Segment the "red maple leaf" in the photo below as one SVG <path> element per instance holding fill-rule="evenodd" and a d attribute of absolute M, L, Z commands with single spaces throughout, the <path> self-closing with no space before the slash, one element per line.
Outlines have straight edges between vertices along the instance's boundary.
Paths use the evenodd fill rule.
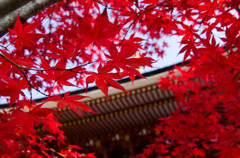
<path fill-rule="evenodd" d="M 25 96 L 23 92 L 21 90 L 28 87 L 28 86 L 25 79 L 20 80 L 18 84 L 16 81 L 9 77 L 5 75 L 0 73 L 0 96 L 3 96 L 10 97 L 10 105 L 11 105 L 16 101 L 19 99 L 19 95 Z"/>
<path fill-rule="evenodd" d="M 40 104 L 29 110 L 31 111 L 27 112 L 26 112 L 19 109 L 13 112 L 14 119 L 10 122 L 16 124 L 20 126 L 24 135 L 27 136 L 33 132 L 34 126 L 36 126 L 40 124 L 40 123 L 47 124 L 48 122 L 46 118 L 45 117 L 49 114 L 56 112 L 57 112 L 56 110 L 47 108 L 41 108 L 43 104 Z"/>
<path fill-rule="evenodd" d="M 67 106 L 73 111 L 77 113 L 81 116 L 83 117 L 80 110 L 94 113 L 98 113 L 94 111 L 86 105 L 84 103 L 80 102 L 80 100 L 85 98 L 89 98 L 88 96 L 76 95 L 71 95 L 71 97 L 69 92 L 68 92 L 64 94 L 64 98 L 63 98 L 60 96 L 56 96 L 50 97 L 44 100 L 45 101 L 50 101 L 57 102 L 57 105 L 59 109 L 63 109 Z"/>
<path fill-rule="evenodd" d="M 5 51 L 3 50 L 1 50 L 1 53 L 10 60 L 19 66 L 26 67 L 26 68 L 30 68 L 34 67 L 35 68 L 37 64 L 34 62 L 28 59 L 24 58 L 20 58 L 17 56 L 13 57 Z M 3 60 L 5 60 L 4 58 Z"/>
<path fill-rule="evenodd" d="M 118 73 L 110 73 L 110 72 L 112 69 L 112 67 L 106 66 L 102 67 L 101 63 L 98 68 L 98 73 L 92 72 L 88 72 L 85 74 L 92 74 L 86 78 L 86 82 L 87 86 L 88 89 L 88 84 L 91 83 L 95 82 L 98 87 L 106 96 L 108 99 L 108 85 L 112 86 L 113 87 L 121 90 L 127 93 L 128 93 L 123 86 L 122 86 L 117 82 L 112 79 L 119 79 L 119 77 Z"/>
<path fill-rule="evenodd" d="M 40 23 L 40 21 L 30 24 L 26 26 L 23 25 L 20 20 L 20 11 L 17 17 L 17 18 L 17 19 L 14 26 L 13 30 L 9 29 L 8 29 L 10 33 L 17 36 L 16 43 L 17 46 L 21 46 L 19 48 L 22 46 L 31 46 L 35 43 L 34 40 L 37 40 L 42 37 L 42 35 L 38 33 L 32 32 Z"/>
<path fill-rule="evenodd" d="M 75 85 L 68 81 L 70 79 L 74 77 L 75 77 L 76 73 L 71 71 L 65 71 L 64 70 L 66 66 L 66 60 L 64 57 L 64 59 L 57 61 L 57 62 L 54 67 L 50 66 L 50 65 L 45 59 L 41 59 L 42 63 L 42 67 L 49 70 L 50 71 L 45 71 L 45 73 L 41 73 L 39 72 L 38 76 L 45 79 L 47 81 L 49 81 L 49 83 L 53 82 L 53 81 L 57 83 L 58 85 L 55 86 L 60 86 L 60 87 L 64 85 L 69 86 L 75 86 Z M 76 68 L 72 71 L 78 71 L 80 72 L 84 70 L 84 68 L 79 67 L 77 68 Z M 63 71 L 57 70 L 59 71 L 55 71 L 58 69 L 62 69 Z M 53 70 L 50 70 L 48 69 L 52 69 Z"/>
<path fill-rule="evenodd" d="M 139 69 L 140 66 L 149 66 L 151 67 L 152 62 L 153 64 L 153 59 L 149 57 L 146 57 L 143 55 L 142 54 L 140 58 L 137 58 L 131 57 L 137 53 L 138 47 L 129 45 L 125 46 L 122 47 L 120 53 L 117 49 L 115 45 L 112 45 L 109 49 L 109 54 L 111 55 L 104 54 L 110 59 L 107 64 L 108 66 L 112 66 L 114 68 L 119 72 L 120 72 L 120 68 L 125 71 L 130 73 L 130 74 L 139 76 L 143 77 L 137 69 Z"/>
<path fill-rule="evenodd" d="M 108 40 L 111 39 L 115 37 L 123 26 L 123 24 L 118 24 L 118 22 L 119 21 L 115 20 L 114 23 L 110 22 L 108 18 L 107 9 L 105 8 L 103 12 L 97 16 L 97 17 L 94 23 L 94 24 L 93 28 L 89 22 L 90 21 L 85 21 L 82 19 L 80 19 L 79 24 L 81 25 L 81 29 L 77 32 L 81 34 L 77 35 L 85 41 L 87 45 L 93 43 L 98 46 L 109 46 L 112 42 Z"/>

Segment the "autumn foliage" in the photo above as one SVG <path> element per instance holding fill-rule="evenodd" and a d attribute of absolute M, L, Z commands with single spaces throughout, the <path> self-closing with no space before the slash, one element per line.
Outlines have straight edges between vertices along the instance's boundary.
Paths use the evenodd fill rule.
<path fill-rule="evenodd" d="M 152 155 L 163 157 L 238 157 L 240 153 L 239 134 L 240 113 L 239 98 L 240 57 L 239 53 L 240 27 L 239 17 L 240 13 L 239 0 L 207 0 L 203 1 L 189 0 L 144 0 L 140 1 L 136 0 L 111 1 L 107 0 L 89 0 L 85 1 L 73 0 L 64 0 L 42 11 L 23 24 L 18 16 L 14 28 L 9 29 L 9 33 L 2 37 L 0 43 L 0 96 L 3 103 L 7 101 L 9 107 L 0 113 L 0 153 L 2 157 L 75 157 L 93 157 L 93 154 L 80 154 L 80 147 L 66 144 L 64 134 L 53 114 L 55 110 L 44 107 L 46 101 L 56 102 L 58 108 L 62 109 L 67 107 L 81 115 L 81 111 L 94 112 L 86 105 L 79 101 L 87 96 L 65 94 L 64 96 L 58 95 L 69 87 L 87 88 L 89 84 L 94 83 L 108 98 L 108 85 L 128 93 L 116 80 L 129 76 L 133 81 L 135 76 L 143 77 L 138 70 L 139 67 L 151 66 L 157 59 L 153 60 L 151 56 L 163 57 L 167 42 L 161 42 L 164 37 L 177 36 L 181 37 L 179 53 L 184 53 L 184 62 L 187 61 L 187 68 L 176 67 L 177 71 L 171 71 L 168 77 L 160 79 L 160 87 L 174 92 L 175 99 L 179 102 L 179 109 L 167 118 L 161 118 L 160 123 L 155 129 L 160 133 L 154 144 L 149 145 L 139 157 L 146 157 Z M 33 97 L 37 94 L 42 95 L 49 98 L 39 103 L 35 103 Z M 36 127 L 40 127 L 48 131 L 50 135 L 42 136 L 37 135 Z M 57 142 L 58 148 L 52 148 L 48 145 L 53 141 Z M 133 57 L 138 51 L 140 57 Z"/>

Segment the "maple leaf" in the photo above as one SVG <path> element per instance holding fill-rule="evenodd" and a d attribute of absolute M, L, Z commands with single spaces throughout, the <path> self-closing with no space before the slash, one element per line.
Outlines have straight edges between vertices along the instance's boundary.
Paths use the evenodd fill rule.
<path fill-rule="evenodd" d="M 51 51 L 52 52 L 54 53 L 48 55 L 57 59 L 61 57 L 62 58 L 69 59 L 73 57 L 75 57 L 77 52 L 74 49 L 76 48 L 72 46 L 72 45 L 64 43 L 63 47 L 62 45 L 63 49 L 61 49 L 57 47 L 55 47 L 57 46 L 51 43 L 48 43 L 47 45 L 47 49 Z"/>
<path fill-rule="evenodd" d="M 153 151 L 152 148 L 147 148 L 143 149 L 143 150 L 146 155 L 144 155 L 148 157 L 151 153 L 152 154 Z"/>
<path fill-rule="evenodd" d="M 20 20 L 20 13 L 19 11 L 13 30 L 9 29 L 8 29 L 10 33 L 17 36 L 16 42 L 17 46 L 21 47 L 24 46 L 28 46 L 26 47 L 32 46 L 35 42 L 33 41 L 42 37 L 42 35 L 38 33 L 30 33 L 40 24 L 40 20 L 39 22 L 36 22 L 26 26 L 23 25 Z"/>
<path fill-rule="evenodd" d="M 111 55 L 104 54 L 110 59 L 107 64 L 108 65 L 113 67 L 119 72 L 120 72 L 120 68 L 125 71 L 130 73 L 133 75 L 135 75 L 140 76 L 144 78 L 137 69 L 141 66 L 151 66 L 152 62 L 153 64 L 153 59 L 149 57 L 145 57 L 143 54 L 140 58 L 129 58 L 136 54 L 138 49 L 136 46 L 124 46 L 122 47 L 120 52 L 119 53 L 115 45 L 112 45 L 109 49 L 109 54 Z"/>
<path fill-rule="evenodd" d="M 68 147 L 70 150 L 73 149 L 81 150 L 82 148 L 76 145 L 68 145 Z"/>
<path fill-rule="evenodd" d="M 11 124 L 12 123 L 19 125 L 22 129 L 23 134 L 26 136 L 27 136 L 33 132 L 34 126 L 36 126 L 40 124 L 40 123 L 47 124 L 48 122 L 45 118 L 47 115 L 59 111 L 53 110 L 55 109 L 45 108 L 41 108 L 43 104 L 40 104 L 29 110 L 31 111 L 27 112 L 26 112 L 19 109 L 15 111 L 14 110 L 13 116 L 15 117 L 11 120 Z"/>
<path fill-rule="evenodd" d="M 114 38 L 119 32 L 123 26 L 125 24 L 118 24 L 118 22 L 116 19 L 112 24 L 108 19 L 107 9 L 105 6 L 105 8 L 101 14 L 99 14 L 95 20 L 94 25 L 93 29 L 87 20 L 86 22 L 82 19 L 81 18 L 79 22 L 81 26 L 82 26 L 80 30 L 77 31 L 80 33 L 79 37 L 83 39 L 84 43 L 85 41 L 87 45 L 91 43 L 93 43 L 98 46 L 109 46 L 112 42 L 108 40 Z"/>
<path fill-rule="evenodd" d="M 32 67 L 36 68 L 37 64 L 34 62 L 28 59 L 21 58 L 17 57 L 17 56 L 13 58 L 14 57 L 10 57 L 12 56 L 6 52 L 7 51 L 1 50 L 1 53 L 10 60 L 19 66 L 25 67 L 28 68 L 32 68 Z"/>
<path fill-rule="evenodd" d="M 184 48 L 183 46 L 182 48 L 179 52 L 178 54 L 186 53 L 184 54 L 184 58 L 183 61 L 187 61 L 186 60 L 190 55 L 191 52 L 194 52 L 194 54 L 198 54 L 197 48 L 196 47 L 194 43 L 194 42 L 189 39 L 187 40 L 183 40 L 182 39 L 181 44 L 185 44 Z"/>
<path fill-rule="evenodd" d="M 54 69 L 52 70 L 47 71 L 44 73 L 39 73 L 38 76 L 45 79 L 46 80 L 50 82 L 50 83 L 54 81 L 57 82 L 58 85 L 56 85 L 61 87 L 62 85 L 71 86 L 75 86 L 75 85 L 68 81 L 70 79 L 74 77 L 75 77 L 76 73 L 75 72 L 67 71 L 53 71 L 56 69 L 62 69 L 64 70 L 66 66 L 66 60 L 65 58 L 61 60 L 58 60 L 54 67 L 51 67 L 49 63 L 44 59 L 41 59 L 42 63 L 42 67 L 45 69 Z M 79 71 L 79 72 L 84 70 L 85 69 L 80 67 L 73 70 L 74 71 Z"/>
<path fill-rule="evenodd" d="M 88 153 L 87 155 L 86 153 L 86 157 L 93 158 L 95 158 L 94 154 L 96 153 Z"/>
<path fill-rule="evenodd" d="M 108 85 L 121 90 L 127 93 L 128 95 L 128 93 L 123 86 L 122 86 L 117 82 L 112 79 L 119 79 L 119 75 L 115 73 L 110 73 L 110 72 L 112 69 L 112 67 L 106 66 L 102 67 L 101 63 L 98 68 L 98 73 L 90 72 L 85 73 L 88 74 L 92 74 L 86 78 L 86 82 L 87 86 L 88 89 L 88 84 L 91 83 L 95 82 L 98 87 L 106 96 L 108 99 Z"/>
<path fill-rule="evenodd" d="M 18 84 L 16 81 L 9 77 L 5 75 L 0 73 L 0 96 L 5 96 L 10 97 L 10 105 L 11 105 L 16 101 L 19 99 L 19 95 L 25 96 L 23 92 L 21 90 L 28 87 L 25 79 L 20 80 Z"/>
<path fill-rule="evenodd" d="M 77 113 L 81 116 L 83 117 L 82 113 L 78 110 L 80 109 L 81 111 L 85 111 L 94 113 L 98 113 L 94 111 L 86 105 L 84 103 L 80 102 L 80 100 L 85 98 L 89 98 L 88 96 L 76 95 L 71 95 L 71 97 L 69 92 L 68 92 L 64 94 L 64 98 L 63 98 L 60 96 L 56 96 L 50 97 L 44 100 L 45 101 L 50 101 L 57 102 L 57 105 L 59 109 L 63 109 L 67 106 L 73 111 Z"/>

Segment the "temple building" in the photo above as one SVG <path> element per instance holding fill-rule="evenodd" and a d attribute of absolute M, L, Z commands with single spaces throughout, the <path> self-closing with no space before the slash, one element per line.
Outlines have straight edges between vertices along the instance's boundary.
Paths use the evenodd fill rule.
<path fill-rule="evenodd" d="M 82 147 L 86 153 L 95 152 L 96 157 L 101 158 L 127 158 L 131 156 L 133 157 L 142 152 L 142 149 L 153 142 L 157 134 L 154 130 L 154 126 L 158 123 L 158 118 L 165 117 L 177 109 L 177 104 L 174 100 L 173 95 L 170 91 L 165 91 L 158 87 L 159 81 L 157 80 L 159 77 L 167 75 L 168 71 L 174 68 L 174 66 L 164 68 L 149 72 L 143 74 L 147 79 L 137 77 L 133 85 L 129 78 L 120 80 L 119 82 L 129 93 L 129 95 L 119 90 L 109 87 L 109 99 L 96 87 L 89 88 L 87 95 L 94 99 L 89 98 L 82 101 L 99 114 L 86 112 L 82 112 L 84 118 L 67 108 L 63 110 L 59 109 L 62 113 L 56 113 L 55 115 L 64 126 L 61 127 L 70 143 L 78 145 Z M 86 95 L 85 89 L 73 92 L 70 95 L 77 94 Z M 45 104 L 44 106 L 56 108 L 56 105 L 50 102 Z"/>

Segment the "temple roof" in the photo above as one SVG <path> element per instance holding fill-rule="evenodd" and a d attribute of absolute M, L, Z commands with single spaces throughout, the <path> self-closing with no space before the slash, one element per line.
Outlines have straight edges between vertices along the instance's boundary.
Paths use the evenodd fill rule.
<path fill-rule="evenodd" d="M 63 126 L 61 127 L 64 131 L 67 137 L 73 138 L 77 135 L 79 137 L 87 137 L 131 128 L 138 126 L 138 127 L 156 123 L 158 120 L 158 118 L 168 116 L 171 112 L 175 111 L 177 107 L 177 103 L 175 102 L 171 92 L 162 90 L 158 85 L 159 81 L 156 79 L 167 75 L 167 71 L 173 69 L 175 66 L 170 66 L 165 68 L 143 74 L 147 79 L 137 78 L 133 85 L 128 78 L 119 81 L 124 88 L 129 92 L 129 95 L 119 90 L 109 87 L 109 99 L 107 99 L 103 93 L 96 87 L 92 87 L 87 94 L 91 98 L 81 100 L 98 114 L 86 112 L 82 112 L 83 118 L 75 112 L 68 108 L 64 109 L 57 109 L 56 103 L 50 102 L 43 105 L 46 107 L 50 107 L 56 109 L 62 113 L 55 113 L 55 115 Z M 77 94 L 86 95 L 85 90 L 80 90 L 70 93 L 73 94 Z"/>

